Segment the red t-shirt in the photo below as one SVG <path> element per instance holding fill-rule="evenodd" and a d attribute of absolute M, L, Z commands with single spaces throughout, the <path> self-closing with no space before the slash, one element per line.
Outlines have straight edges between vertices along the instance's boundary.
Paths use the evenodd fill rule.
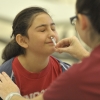
<path fill-rule="evenodd" d="M 43 93 L 46 88 L 47 90 L 47 88 L 50 84 L 50 83 L 56 79 L 62 71 L 62 70 L 58 62 L 55 58 L 51 57 L 50 56 L 49 62 L 47 66 L 48 67 L 46 67 L 39 73 L 32 73 L 28 71 L 25 69 L 24 68 L 20 63 L 17 57 L 16 57 L 13 62 L 13 70 L 15 78 L 15 82 L 19 88 L 22 96 L 24 96 L 26 98 L 33 98 L 41 93 Z"/>
<path fill-rule="evenodd" d="M 94 49 L 90 56 L 90 57 L 84 59 L 81 63 L 73 65 L 69 70 L 68 70 L 58 77 L 56 81 L 54 81 L 51 85 L 45 92 L 43 96 L 44 98 L 44 100 L 100 100 L 100 45 Z"/>

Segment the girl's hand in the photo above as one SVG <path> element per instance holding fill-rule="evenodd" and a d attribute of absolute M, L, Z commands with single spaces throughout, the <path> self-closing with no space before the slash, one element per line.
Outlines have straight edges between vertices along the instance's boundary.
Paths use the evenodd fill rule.
<path fill-rule="evenodd" d="M 0 97 L 4 100 L 8 94 L 10 94 L 12 92 L 19 93 L 20 92 L 19 89 L 15 83 L 14 85 L 14 83 L 10 78 L 5 72 L 1 72 L 3 73 L 0 73 Z"/>

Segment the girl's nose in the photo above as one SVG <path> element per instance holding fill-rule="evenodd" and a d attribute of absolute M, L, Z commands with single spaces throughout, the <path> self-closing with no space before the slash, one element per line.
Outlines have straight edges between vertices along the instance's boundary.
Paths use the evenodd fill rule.
<path fill-rule="evenodd" d="M 55 37 L 55 32 L 51 30 L 49 32 L 49 37 Z"/>

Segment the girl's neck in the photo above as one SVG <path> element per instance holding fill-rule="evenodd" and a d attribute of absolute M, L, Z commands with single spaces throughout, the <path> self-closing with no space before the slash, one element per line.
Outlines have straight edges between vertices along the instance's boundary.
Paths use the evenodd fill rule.
<path fill-rule="evenodd" d="M 49 56 L 47 57 L 45 57 L 41 56 L 43 57 L 39 56 L 39 57 L 32 55 L 33 56 L 25 55 L 22 55 L 18 56 L 18 59 L 20 63 L 21 63 L 24 68 L 30 72 L 34 72 L 35 73 L 39 72 L 47 66 L 49 61 Z"/>

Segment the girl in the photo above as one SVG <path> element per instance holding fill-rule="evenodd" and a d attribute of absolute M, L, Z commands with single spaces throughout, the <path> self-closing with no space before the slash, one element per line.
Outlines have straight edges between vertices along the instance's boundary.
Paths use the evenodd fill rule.
<path fill-rule="evenodd" d="M 57 33 L 55 28 L 55 24 L 50 16 L 46 11 L 45 9 L 38 7 L 31 7 L 27 8 L 18 13 L 13 22 L 13 26 L 12 27 L 13 31 L 12 34 L 13 40 L 9 43 L 8 43 L 3 52 L 2 57 L 4 59 L 4 63 L 0 66 L 0 72 L 5 71 L 12 79 L 20 89 L 20 94 L 26 98 L 32 98 L 44 92 L 47 87 L 51 84 L 51 82 L 55 80 L 62 72 L 63 71 L 69 67 L 69 65 L 58 60 L 50 55 L 55 52 L 55 46 L 51 38 L 52 37 L 57 43 L 58 38 Z"/>

